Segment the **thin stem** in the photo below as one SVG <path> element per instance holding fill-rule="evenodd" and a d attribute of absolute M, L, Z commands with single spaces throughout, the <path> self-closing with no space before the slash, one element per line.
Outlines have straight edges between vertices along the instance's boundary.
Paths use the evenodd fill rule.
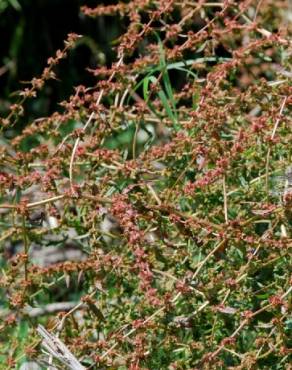
<path fill-rule="evenodd" d="M 199 266 L 193 275 L 192 279 L 195 279 L 199 273 L 202 268 L 206 263 L 214 254 L 219 249 L 225 244 L 226 240 L 223 240 L 219 242 L 215 247 L 205 258 L 200 264 Z"/>
<path fill-rule="evenodd" d="M 73 175 L 73 168 L 75 156 L 77 150 L 79 145 L 80 140 L 79 136 L 75 141 L 70 160 L 69 171 L 69 177 L 71 189 L 72 192 L 74 192 Z M 84 132 L 90 124 L 95 115 L 95 112 L 92 112 L 83 128 Z M 97 106 L 99 105 L 104 93 L 104 89 L 103 88 L 100 92 L 95 104 Z M 116 67 L 118 68 L 121 64 L 123 60 L 123 55 L 122 55 L 117 63 Z M 109 78 L 109 82 L 112 80 L 116 73 L 116 69 L 111 75 Z"/>
<path fill-rule="evenodd" d="M 28 254 L 29 246 L 27 232 L 25 222 L 25 218 L 23 215 L 22 220 L 23 237 L 24 247 L 25 258 L 24 267 L 25 281 L 27 281 L 28 277 L 28 265 L 27 267 L 28 261 Z"/>
<path fill-rule="evenodd" d="M 229 221 L 228 218 L 228 209 L 227 200 L 226 183 L 226 177 L 224 174 L 223 179 L 223 190 L 224 206 L 224 212 L 225 222 L 227 225 Z"/>
<path fill-rule="evenodd" d="M 273 140 L 275 136 L 276 132 L 277 129 L 280 122 L 285 105 L 286 104 L 287 96 L 285 96 L 282 102 L 279 113 L 278 117 L 274 125 L 273 130 L 271 136 L 271 140 Z M 266 158 L 266 164 L 265 168 L 266 176 L 266 192 L 268 198 L 269 196 L 269 167 L 270 161 L 271 147 L 269 146 Z"/>

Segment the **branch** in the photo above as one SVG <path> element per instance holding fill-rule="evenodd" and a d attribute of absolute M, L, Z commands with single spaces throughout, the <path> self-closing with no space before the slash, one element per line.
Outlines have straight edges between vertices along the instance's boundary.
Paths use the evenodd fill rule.
<path fill-rule="evenodd" d="M 76 302 L 55 302 L 55 303 L 44 305 L 46 306 L 40 307 L 34 307 L 28 306 L 24 308 L 24 313 L 28 315 L 29 317 L 34 318 L 40 316 L 46 315 L 47 314 L 51 314 L 59 312 L 67 312 L 71 310 L 72 308 L 76 306 Z M 83 307 L 82 305 L 81 308 Z"/>

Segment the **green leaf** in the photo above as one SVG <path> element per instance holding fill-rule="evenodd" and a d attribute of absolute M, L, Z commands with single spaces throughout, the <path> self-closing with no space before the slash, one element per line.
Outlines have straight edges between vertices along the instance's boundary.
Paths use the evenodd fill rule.
<path fill-rule="evenodd" d="M 174 124 L 175 129 L 177 130 L 179 129 L 177 120 L 173 112 L 165 94 L 162 90 L 158 92 L 158 95 L 163 105 L 166 112 L 166 113 L 173 122 Z"/>
<path fill-rule="evenodd" d="M 20 11 L 21 10 L 21 6 L 17 0 L 9 0 L 10 5 L 16 10 Z"/>
<path fill-rule="evenodd" d="M 149 86 L 149 82 L 157 83 L 157 79 L 153 76 L 149 75 L 150 76 L 145 77 L 143 81 L 143 95 L 145 102 L 150 108 L 155 115 L 160 118 L 162 118 L 161 116 L 150 102 Z"/>

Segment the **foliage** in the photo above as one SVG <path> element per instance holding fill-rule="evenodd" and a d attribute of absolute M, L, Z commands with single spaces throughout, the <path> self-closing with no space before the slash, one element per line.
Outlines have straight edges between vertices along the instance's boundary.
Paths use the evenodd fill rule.
<path fill-rule="evenodd" d="M 38 99 L 38 94 L 51 79 L 63 79 L 55 74 L 57 68 L 82 38 L 75 34 L 69 34 L 63 49 L 50 58 L 41 75 L 33 79 L 11 104 L 9 113 L 1 119 L 1 163 L 0 182 L 1 198 L 0 211 L 2 256 L 0 360 L 4 369 L 17 367 L 29 360 L 38 361 L 45 369 L 53 359 L 42 350 L 40 337 L 36 329 L 40 323 L 64 343 L 84 367 L 89 369 L 289 369 L 291 346 L 291 319 L 289 315 L 291 251 L 291 123 L 288 118 L 291 104 L 290 64 L 291 48 L 289 38 L 287 1 L 206 2 L 134 0 L 95 8 L 84 6 L 80 9 L 88 17 L 117 16 L 127 19 L 128 27 L 114 44 L 115 58 L 113 64 L 89 69 L 96 82 L 90 86 L 75 86 L 68 100 L 60 102 L 60 109 L 49 116 L 27 122 L 21 133 L 8 140 L 5 134 L 21 120 L 26 120 L 26 108 L 29 101 Z M 63 367 L 56 353 L 52 362 L 58 369 Z"/>
<path fill-rule="evenodd" d="M 21 7 L 18 1 L 16 0 L 1 0 L 0 3 L 0 12 L 3 12 L 6 8 L 10 6 L 14 8 L 16 10 L 20 10 L 21 8 Z"/>

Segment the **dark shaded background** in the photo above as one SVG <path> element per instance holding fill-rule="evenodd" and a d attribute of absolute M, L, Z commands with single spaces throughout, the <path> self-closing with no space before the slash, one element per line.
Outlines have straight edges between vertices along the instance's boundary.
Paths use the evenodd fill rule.
<path fill-rule="evenodd" d="M 111 43 L 117 38 L 121 31 L 122 26 L 118 17 L 101 17 L 94 19 L 84 16 L 80 11 L 80 6 L 85 5 L 93 7 L 103 2 L 99 1 L 63 0 L 0 0 L 0 112 L 1 116 L 5 115 L 10 102 L 14 100 L 13 93 L 25 86 L 21 82 L 29 81 L 40 74 L 45 66 L 48 58 L 54 55 L 56 50 L 63 47 L 63 41 L 69 32 L 73 32 L 87 36 L 80 40 L 76 48 L 72 51 L 67 59 L 61 62 L 56 71 L 57 75 L 61 77 L 62 81 L 50 81 L 40 94 L 40 98 L 30 102 L 26 108 L 27 117 L 32 118 L 47 115 L 58 108 L 57 103 L 71 95 L 74 86 L 81 84 L 90 85 L 93 81 L 91 75 L 86 71 L 86 67 L 94 67 L 103 63 L 110 64 L 113 56 Z M 107 1 L 103 4 L 112 4 L 116 1 Z"/>

